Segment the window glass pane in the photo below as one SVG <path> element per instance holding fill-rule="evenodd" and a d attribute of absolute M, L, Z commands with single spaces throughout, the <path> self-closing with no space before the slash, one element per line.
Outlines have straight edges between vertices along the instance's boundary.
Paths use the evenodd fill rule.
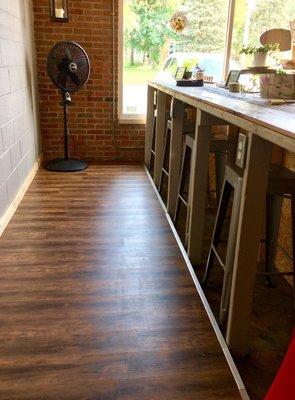
<path fill-rule="evenodd" d="M 146 110 L 146 103 L 147 81 L 152 80 L 160 69 L 163 58 L 162 54 L 164 50 L 169 30 L 167 26 L 171 13 L 172 8 L 168 0 L 123 0 L 123 35 L 124 33 L 123 44 L 123 114 L 135 115 L 145 114 Z"/>
<path fill-rule="evenodd" d="M 225 37 L 227 20 L 228 0 L 185 0 L 174 2 L 174 7 L 173 12 L 177 11 L 181 11 L 186 14 L 188 21 L 188 26 L 183 32 L 179 33 L 172 32 L 169 39 L 169 44 L 170 56 L 174 60 L 164 72 L 168 72 L 164 76 L 176 72 L 177 67 L 186 67 L 189 72 L 197 65 L 205 71 L 205 75 L 213 76 L 214 81 L 221 81 L 223 68 Z M 232 67 L 237 66 L 232 61 Z"/>
<path fill-rule="evenodd" d="M 185 66 L 189 72 L 197 65 L 205 70 L 205 74 L 213 76 L 215 81 L 220 81 L 222 77 L 225 37 L 227 17 L 228 0 L 123 0 L 123 31 L 124 35 L 123 42 L 123 114 L 144 114 L 146 110 L 146 82 L 155 78 L 162 79 L 174 82 L 174 75 L 178 67 Z M 177 33 L 172 30 L 169 22 L 173 14 L 178 11 L 182 11 L 186 14 L 188 21 L 188 26 L 182 33 Z M 231 68 L 237 67 L 233 60 Z"/>
<path fill-rule="evenodd" d="M 233 58 L 240 66 L 242 68 L 248 67 L 253 65 L 253 55 L 243 55 L 239 53 L 243 46 L 260 46 L 260 35 L 267 30 L 275 28 L 285 28 L 290 29 L 290 21 L 295 19 L 295 0 L 236 0 L 236 4 L 234 24 L 232 50 L 231 53 Z M 290 51 L 279 54 L 275 54 L 267 57 L 267 65 L 277 65 L 280 59 L 287 59 L 291 57 Z"/>

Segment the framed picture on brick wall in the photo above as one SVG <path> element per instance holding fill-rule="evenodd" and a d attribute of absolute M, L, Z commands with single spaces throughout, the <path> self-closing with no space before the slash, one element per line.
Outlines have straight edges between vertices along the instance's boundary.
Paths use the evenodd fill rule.
<path fill-rule="evenodd" d="M 63 22 L 67 22 L 68 20 L 68 0 L 50 0 L 50 17 L 52 21 Z"/>

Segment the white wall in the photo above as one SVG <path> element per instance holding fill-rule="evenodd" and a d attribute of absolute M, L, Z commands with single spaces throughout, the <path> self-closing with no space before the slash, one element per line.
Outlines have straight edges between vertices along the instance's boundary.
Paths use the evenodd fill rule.
<path fill-rule="evenodd" d="M 33 34 L 33 18 L 31 0 L 0 0 L 0 218 L 6 210 L 31 170 L 38 157 L 39 150 L 38 137 L 38 116 L 36 96 L 35 62 Z"/>

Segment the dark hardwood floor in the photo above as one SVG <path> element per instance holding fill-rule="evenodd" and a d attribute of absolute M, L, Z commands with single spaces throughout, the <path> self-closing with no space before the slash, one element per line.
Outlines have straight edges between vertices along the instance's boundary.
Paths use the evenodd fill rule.
<path fill-rule="evenodd" d="M 84 172 L 73 174 L 57 174 L 40 170 L 0 241 L 0 400 L 6 400 L 87 400 L 182 400 L 239 399 L 239 393 L 165 217 L 143 168 L 139 166 L 92 166 Z"/>

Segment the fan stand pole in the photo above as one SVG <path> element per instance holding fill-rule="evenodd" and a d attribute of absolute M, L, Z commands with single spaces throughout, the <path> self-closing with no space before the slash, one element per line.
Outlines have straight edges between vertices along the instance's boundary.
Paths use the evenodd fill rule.
<path fill-rule="evenodd" d="M 62 97 L 63 101 L 62 103 L 63 107 L 64 121 L 64 159 L 61 158 L 49 161 L 46 165 L 46 169 L 50 171 L 59 172 L 75 172 L 83 170 L 87 168 L 87 164 L 85 162 L 75 159 L 69 158 L 68 141 L 69 136 L 68 119 L 68 106 L 71 102 L 71 98 L 69 93 L 65 91 L 62 91 Z"/>
<path fill-rule="evenodd" d="M 67 160 L 69 159 L 68 144 L 68 138 L 69 134 L 68 129 L 68 112 L 67 105 L 70 103 L 71 99 L 69 93 L 65 92 L 63 92 L 63 101 L 64 119 L 64 159 Z M 69 97 L 66 96 L 68 95 Z"/>

